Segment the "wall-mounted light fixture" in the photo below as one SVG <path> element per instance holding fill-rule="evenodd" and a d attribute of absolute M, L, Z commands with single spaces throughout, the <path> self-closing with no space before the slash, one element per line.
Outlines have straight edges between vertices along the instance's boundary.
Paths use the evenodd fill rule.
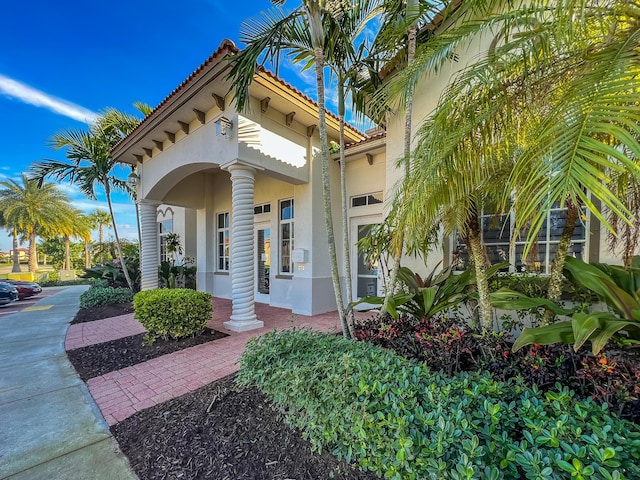
<path fill-rule="evenodd" d="M 215 121 L 216 129 L 216 136 L 223 136 L 228 138 L 231 136 L 232 122 L 225 117 L 221 117 Z"/>
<path fill-rule="evenodd" d="M 139 174 L 138 176 L 134 170 L 132 170 L 130 174 L 129 174 L 127 178 L 128 184 L 132 186 L 132 187 L 136 187 L 137 186 L 140 179 Z"/>

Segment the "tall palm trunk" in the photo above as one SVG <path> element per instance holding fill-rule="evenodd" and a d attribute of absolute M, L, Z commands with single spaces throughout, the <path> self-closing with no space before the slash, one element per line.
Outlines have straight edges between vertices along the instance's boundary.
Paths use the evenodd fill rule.
<path fill-rule="evenodd" d="M 571 200 L 567 200 L 567 211 L 565 223 L 557 248 L 555 257 L 552 265 L 547 296 L 549 300 L 558 303 L 560 300 L 562 292 L 563 270 L 575 228 L 576 223 L 579 217 L 580 210 Z M 546 310 L 542 320 L 542 325 L 547 325 L 553 321 L 555 314 L 550 310 Z"/>
<path fill-rule="evenodd" d="M 29 236 L 29 272 L 35 273 L 38 269 L 37 248 L 36 244 L 37 234 L 35 225 L 31 230 Z"/>
<path fill-rule="evenodd" d="M 90 268 L 90 258 L 89 247 L 89 243 L 85 238 L 84 243 L 84 250 L 85 264 L 85 268 Z"/>
<path fill-rule="evenodd" d="M 404 243 L 404 229 L 395 233 L 396 237 L 396 247 L 393 256 L 393 262 L 392 269 L 389 276 L 389 283 L 386 289 L 383 311 L 387 311 L 389 302 L 395 292 L 403 249 Z M 412 121 L 413 92 L 406 99 L 406 103 L 404 133 L 404 143 L 403 153 L 405 165 L 405 177 L 409 175 L 410 165 Z M 407 34 L 407 66 L 409 66 L 414 62 L 417 42 L 417 25 L 414 21 L 409 28 Z M 407 8 L 408 14 L 411 14 L 410 9 L 415 7 L 417 2 L 414 0 L 407 1 Z"/>
<path fill-rule="evenodd" d="M 489 332 L 493 327 L 493 309 L 490 302 L 488 279 L 486 273 L 486 258 L 481 238 L 479 217 L 476 210 L 470 215 L 467 236 L 467 244 L 470 248 L 470 254 L 476 277 L 476 284 L 478 295 L 478 304 L 480 316 L 480 322 L 483 332 Z"/>
<path fill-rule="evenodd" d="M 21 271 L 19 260 L 19 249 L 18 251 L 19 246 L 18 239 L 17 230 L 15 227 L 12 234 L 13 246 L 13 262 L 12 273 L 20 273 Z"/>
<path fill-rule="evenodd" d="M 343 240 L 345 271 L 345 286 L 347 299 L 346 322 L 349 329 L 350 336 L 353 337 L 354 333 L 354 317 L 351 305 L 353 301 L 351 262 L 351 246 L 349 230 L 348 203 L 346 181 L 345 135 L 345 111 L 344 78 L 339 78 L 338 83 L 338 107 L 340 131 L 340 164 L 341 186 L 342 216 Z"/>
<path fill-rule="evenodd" d="M 120 241 L 118 233 L 110 195 L 110 188 L 107 182 L 105 185 L 105 193 L 112 221 L 116 243 L 117 250 L 122 270 L 130 290 L 134 292 L 134 287 L 129 275 L 128 269 L 123 255 Z"/>
<path fill-rule="evenodd" d="M 67 235 L 64 236 L 65 256 L 64 269 L 66 270 L 70 270 L 71 268 L 70 253 L 70 237 Z"/>
<path fill-rule="evenodd" d="M 314 53 L 316 76 L 316 81 L 318 96 L 318 114 L 321 151 L 322 180 L 325 220 L 333 286 L 340 320 L 344 336 L 350 338 L 350 330 L 346 318 L 337 260 L 331 201 L 329 167 L 329 156 L 327 138 L 324 83 L 324 52 L 322 47 L 314 47 Z"/>
<path fill-rule="evenodd" d="M 100 264 L 104 266 L 104 249 L 103 245 L 104 239 L 104 223 L 99 223 L 99 236 L 100 256 Z M 113 221 L 113 216 L 112 219 Z"/>

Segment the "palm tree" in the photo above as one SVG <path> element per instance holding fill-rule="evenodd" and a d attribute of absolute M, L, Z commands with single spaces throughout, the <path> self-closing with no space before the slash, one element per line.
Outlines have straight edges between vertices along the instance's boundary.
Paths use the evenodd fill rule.
<path fill-rule="evenodd" d="M 338 98 L 338 111 L 340 135 L 339 142 L 343 241 L 345 269 L 345 287 L 348 305 L 353 304 L 353 295 L 351 265 L 351 243 L 349 231 L 348 204 L 346 181 L 345 134 L 346 97 L 350 95 L 353 100 L 351 105 L 354 107 L 363 103 L 361 98 L 355 98 L 361 95 L 358 87 L 361 82 L 361 76 L 369 64 L 365 56 L 368 52 L 367 39 L 363 37 L 363 32 L 369 23 L 381 13 L 381 1 L 374 0 L 370 1 L 365 0 L 361 2 L 356 2 L 344 11 L 339 11 L 329 18 L 332 22 L 332 31 L 337 33 L 331 37 L 337 38 L 330 53 L 327 63 L 335 74 L 337 80 Z M 346 322 L 350 331 L 350 335 L 353 336 L 353 311 L 349 306 L 346 312 Z"/>
<path fill-rule="evenodd" d="M 126 266 L 113 210 L 111 193 L 113 189 L 127 190 L 127 181 L 115 177 L 114 170 L 116 163 L 110 155 L 110 150 L 127 134 L 133 129 L 136 123 L 133 116 L 119 112 L 114 109 L 108 109 L 87 131 L 81 130 L 64 130 L 54 135 L 50 143 L 54 149 L 65 149 L 67 157 L 70 163 L 53 160 L 48 160 L 34 164 L 30 168 L 30 174 L 41 183 L 48 175 L 60 181 L 67 180 L 78 185 L 81 191 L 90 199 L 96 199 L 96 186 L 100 185 L 104 190 L 112 222 L 118 255 L 126 281 L 130 289 L 135 290 Z M 138 104 L 144 108 L 144 104 Z"/>
<path fill-rule="evenodd" d="M 113 223 L 111 215 L 107 212 L 100 209 L 98 209 L 89 215 L 92 223 L 92 228 L 98 228 L 99 240 L 100 263 L 104 265 L 104 229 L 111 227 Z"/>
<path fill-rule="evenodd" d="M 0 211 L 0 227 L 7 228 L 11 230 L 12 242 L 12 260 L 13 264 L 12 269 L 12 273 L 20 273 L 21 271 L 19 263 L 19 254 L 18 250 L 19 246 L 18 239 L 18 233 L 16 228 L 9 226 L 5 218 L 4 212 Z"/>
<path fill-rule="evenodd" d="M 15 226 L 18 231 L 24 232 L 29 241 L 29 271 L 34 272 L 38 269 L 36 240 L 38 235 L 48 235 L 66 221 L 64 214 L 70 202 L 66 195 L 57 189 L 56 185 L 49 183 L 43 183 L 40 187 L 36 181 L 29 180 L 26 175 L 21 175 L 22 185 L 14 180 L 0 181 L 0 207 L 4 212 L 7 222 Z"/>
<path fill-rule="evenodd" d="M 232 65 L 229 76 L 233 81 L 233 94 L 238 110 L 243 111 L 249 99 L 248 88 L 254 77 L 259 59 L 264 63 L 272 62 L 277 64 L 283 51 L 297 52 L 300 47 L 298 40 L 308 37 L 313 56 L 313 63 L 315 67 L 320 141 L 320 153 L 325 221 L 334 292 L 344 336 L 349 336 L 349 326 L 347 321 L 337 261 L 335 237 L 332 216 L 329 170 L 329 149 L 327 137 L 325 94 L 324 86 L 325 82 L 324 68 L 326 64 L 327 51 L 325 47 L 327 40 L 325 28 L 327 24 L 327 17 L 344 10 L 348 3 L 343 0 L 303 0 L 301 5 L 288 14 L 284 13 L 280 6 L 284 4 L 284 0 L 272 0 L 276 8 L 263 13 L 261 17 L 243 22 L 240 37 L 247 47 L 231 59 Z"/>
<path fill-rule="evenodd" d="M 384 21 L 380 30 L 375 48 L 385 53 L 390 50 L 395 51 L 397 38 L 406 36 L 405 42 L 406 48 L 406 67 L 411 69 L 415 56 L 417 41 L 418 21 L 422 13 L 417 0 L 392 0 L 385 3 Z M 393 262 L 386 291 L 383 311 L 387 310 L 389 302 L 395 291 L 404 245 L 404 229 L 395 229 L 395 248 L 393 254 Z M 403 157 L 405 164 L 405 176 L 409 175 L 409 160 L 411 151 L 413 91 L 407 91 L 404 97 L 405 117 L 403 147 Z M 388 45 L 389 40 L 394 41 L 392 46 Z"/>
<path fill-rule="evenodd" d="M 430 165 L 445 161 L 464 170 L 467 183 L 479 180 L 495 167 L 490 164 L 508 159 L 512 165 L 501 204 L 506 206 L 510 197 L 514 197 L 516 228 L 527 230 L 525 256 L 533 244 L 550 209 L 557 204 L 568 208 L 568 217 L 552 270 L 548 298 L 559 300 L 563 266 L 575 222 L 584 204 L 605 227 L 613 229 L 603 214 L 603 207 L 628 224 L 632 219 L 630 211 L 609 187 L 611 172 L 626 172 L 637 180 L 640 169 L 623 151 L 640 152 L 638 139 L 640 116 L 637 106 L 640 95 L 639 59 L 640 33 L 637 12 L 621 1 L 610 2 L 606 7 L 592 1 L 580 3 L 560 1 L 552 8 L 544 1 L 534 1 L 471 21 L 461 21 L 459 25 L 435 37 L 417 60 L 422 65 L 405 71 L 400 77 L 406 85 L 414 84 L 423 73 L 444 60 L 455 47 L 489 31 L 501 31 L 501 36 L 485 59 L 479 60 L 463 71 L 447 89 L 422 136 L 432 150 L 421 150 L 423 161 Z M 464 133 L 475 131 L 474 144 L 470 146 Z M 429 169 L 414 171 L 426 182 Z M 493 2 L 471 1 L 472 9 Z M 403 208 L 422 208 L 416 202 Z"/>

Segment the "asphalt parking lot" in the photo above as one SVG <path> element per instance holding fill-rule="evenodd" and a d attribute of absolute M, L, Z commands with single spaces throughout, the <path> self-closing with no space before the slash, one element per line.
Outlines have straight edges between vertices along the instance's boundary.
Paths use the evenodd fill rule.
<path fill-rule="evenodd" d="M 34 307 L 35 303 L 40 300 L 61 290 L 57 288 L 48 288 L 50 289 L 45 289 L 38 295 L 13 302 L 4 306 L 0 306 L 0 319 L 8 315 L 25 310 L 31 308 L 41 310 L 45 309 L 42 307 Z"/>

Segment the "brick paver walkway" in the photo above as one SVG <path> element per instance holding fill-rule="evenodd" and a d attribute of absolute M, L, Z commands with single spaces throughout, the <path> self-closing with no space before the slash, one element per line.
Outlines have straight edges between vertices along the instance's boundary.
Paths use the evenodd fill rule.
<path fill-rule="evenodd" d="M 256 303 L 256 316 L 266 324 L 263 328 L 246 332 L 230 332 L 228 337 L 186 349 L 92 379 L 87 382 L 90 391 L 109 425 L 117 423 L 137 412 L 199 388 L 238 370 L 237 361 L 249 339 L 272 330 L 306 326 L 325 332 L 340 332 L 339 320 L 336 312 L 312 316 L 292 315 L 289 310 Z M 145 330 L 129 315 L 70 326 L 66 342 L 67 349 L 98 343 L 139 333 Z M 213 298 L 214 312 L 212 321 L 208 323 L 208 327 L 225 332 L 222 324 L 231 316 L 231 300 Z"/>
<path fill-rule="evenodd" d="M 138 321 L 133 318 L 133 314 L 126 314 L 126 315 L 88 322 L 70 325 L 65 340 L 65 350 L 70 350 L 86 346 L 109 341 L 146 332 L 144 328 Z"/>

